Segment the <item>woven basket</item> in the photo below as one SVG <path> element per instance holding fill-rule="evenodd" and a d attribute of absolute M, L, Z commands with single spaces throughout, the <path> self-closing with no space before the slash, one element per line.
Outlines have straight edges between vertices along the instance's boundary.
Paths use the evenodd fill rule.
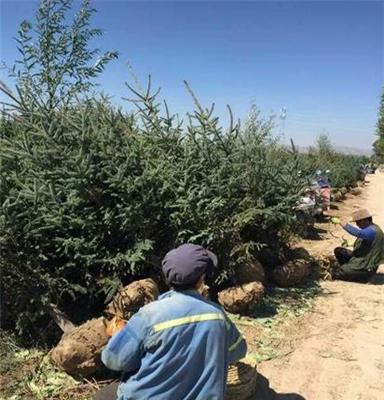
<path fill-rule="evenodd" d="M 256 368 L 256 362 L 252 360 L 246 358 L 236 363 L 231 365 L 230 365 L 228 369 L 227 386 L 225 400 L 246 400 L 251 398 L 254 399 L 253 395 L 255 394 L 256 388 L 257 373 Z"/>

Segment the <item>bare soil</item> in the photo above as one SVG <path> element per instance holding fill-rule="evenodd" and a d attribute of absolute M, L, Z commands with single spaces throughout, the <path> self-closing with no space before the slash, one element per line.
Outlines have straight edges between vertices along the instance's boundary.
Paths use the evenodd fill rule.
<path fill-rule="evenodd" d="M 288 340 L 292 345 L 292 350 L 285 356 L 262 362 L 257 368 L 261 374 L 260 387 L 257 399 L 328 400 L 378 400 L 384 398 L 384 265 L 382 265 L 374 279 L 368 284 L 353 283 L 338 281 L 325 281 L 320 284 L 324 292 L 317 297 L 312 311 L 304 317 L 297 320 L 297 326 L 285 332 L 285 344 Z M 347 200 L 339 206 L 339 210 L 333 210 L 333 215 L 348 216 L 355 208 L 362 207 L 368 208 L 374 215 L 374 221 L 384 228 L 384 173 L 368 176 L 369 184 L 361 188 L 362 192 L 360 196 L 347 195 Z M 326 223 L 316 225 L 316 233 L 312 240 L 306 240 L 300 243 L 313 256 L 331 254 L 334 247 L 340 245 L 342 238 L 351 239 L 340 227 L 334 227 Z"/>

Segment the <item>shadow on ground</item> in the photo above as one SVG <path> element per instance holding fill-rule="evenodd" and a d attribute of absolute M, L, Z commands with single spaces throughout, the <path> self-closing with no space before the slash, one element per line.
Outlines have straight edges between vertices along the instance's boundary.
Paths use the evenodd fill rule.
<path fill-rule="evenodd" d="M 248 400 L 303 400 L 307 400 L 299 394 L 295 393 L 278 393 L 269 386 L 269 381 L 266 377 L 259 373 L 258 372 L 257 383 L 257 388 L 256 393 Z"/>
<path fill-rule="evenodd" d="M 309 240 L 323 240 L 324 238 L 323 234 L 324 236 L 328 231 L 325 229 L 323 229 L 318 227 L 312 226 L 308 226 L 305 230 L 305 231 L 301 233 L 301 237 L 304 239 Z"/>
<path fill-rule="evenodd" d="M 269 380 L 261 374 L 259 372 L 257 378 L 257 383 L 256 392 L 248 400 L 307 400 L 302 396 L 295 393 L 278 393 L 272 389 L 269 385 Z M 98 391 L 92 399 L 95 400 L 111 400 L 116 398 L 116 394 L 119 382 L 114 382 Z"/>
<path fill-rule="evenodd" d="M 256 318 L 271 318 L 277 315 L 280 308 L 284 308 L 287 310 L 301 314 L 305 309 L 309 309 L 312 300 L 319 295 L 323 295 L 323 291 L 317 279 L 308 278 L 303 285 L 284 288 L 278 287 L 272 284 L 265 286 L 266 291 L 262 302 L 250 313 L 249 317 Z"/>
<path fill-rule="evenodd" d="M 384 273 L 376 273 L 370 280 L 368 283 L 368 284 L 377 285 L 384 285 Z"/>

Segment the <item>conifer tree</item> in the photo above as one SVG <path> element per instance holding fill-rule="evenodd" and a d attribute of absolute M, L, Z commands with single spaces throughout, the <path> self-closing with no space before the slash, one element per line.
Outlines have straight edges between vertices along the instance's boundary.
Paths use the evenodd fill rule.
<path fill-rule="evenodd" d="M 382 91 L 380 103 L 376 134 L 378 138 L 376 140 L 373 145 L 375 156 L 378 162 L 383 163 L 384 163 L 384 88 Z"/>
<path fill-rule="evenodd" d="M 45 316 L 50 302 L 60 304 L 67 298 L 76 298 L 76 294 L 85 294 L 87 282 L 86 270 L 81 278 L 72 273 L 80 265 L 75 260 L 82 245 L 90 250 L 93 238 L 90 230 L 88 239 L 80 233 L 83 228 L 86 232 L 86 220 L 75 210 L 83 204 L 87 196 L 95 198 L 82 184 L 92 178 L 91 159 L 97 155 L 95 150 L 91 156 L 88 149 L 99 144 L 94 142 L 88 130 L 98 127 L 103 121 L 102 117 L 85 126 L 96 112 L 105 111 L 104 118 L 112 118 L 113 124 L 118 125 L 120 116 L 115 112 L 108 112 L 104 101 L 97 105 L 87 101 L 85 97 L 94 85 L 93 80 L 103 69 L 109 61 L 117 57 L 117 52 L 101 53 L 99 49 L 90 47 L 91 38 L 101 35 L 101 30 L 90 27 L 90 20 L 93 13 L 89 0 L 84 0 L 72 18 L 72 0 L 41 0 L 33 22 L 23 21 L 20 26 L 16 40 L 21 59 L 17 61 L 10 71 L 10 78 L 14 78 L 14 91 L 1 82 L 0 88 L 8 97 L 2 123 L 0 152 L 1 172 L 1 261 L 2 289 L 1 306 L 2 324 L 15 327 L 18 331 L 33 336 L 40 330 L 35 323 Z M 90 213 L 86 217 L 91 219 L 96 217 Z"/>
<path fill-rule="evenodd" d="M 92 79 L 102 72 L 107 63 L 118 56 L 117 52 L 109 52 L 101 53 L 100 49 L 89 47 L 92 39 L 102 34 L 101 29 L 90 27 L 90 20 L 95 10 L 90 5 L 90 0 L 83 0 L 81 6 L 71 19 L 71 11 L 75 11 L 73 5 L 73 0 L 41 0 L 33 22 L 24 20 L 20 25 L 16 39 L 17 47 L 21 57 L 12 68 L 11 74 L 16 80 L 17 95 L 11 98 L 17 102 L 13 105 L 20 111 L 29 112 L 33 111 L 40 112 L 49 117 L 50 113 L 60 107 L 72 104 L 76 101 L 78 96 L 87 92 L 95 85 Z"/>

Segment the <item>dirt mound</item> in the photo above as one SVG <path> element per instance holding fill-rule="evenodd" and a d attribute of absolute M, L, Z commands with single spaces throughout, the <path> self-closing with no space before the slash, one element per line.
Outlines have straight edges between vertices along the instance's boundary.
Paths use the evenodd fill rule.
<path fill-rule="evenodd" d="M 247 359 L 243 359 L 243 360 L 234 364 L 229 366 L 228 370 L 227 387 L 225 396 L 225 400 L 242 400 L 251 399 L 255 392 L 256 388 L 257 378 L 256 363 L 252 360 Z"/>
<path fill-rule="evenodd" d="M 153 279 L 144 279 L 142 280 L 136 281 L 124 287 L 116 294 L 111 302 L 107 306 L 105 312 L 110 316 L 116 316 L 122 319 L 127 320 L 143 306 L 157 299 L 159 295 L 159 290 Z"/>
<path fill-rule="evenodd" d="M 303 282 L 305 278 L 309 275 L 309 261 L 302 259 L 295 260 L 289 261 L 287 263 L 278 267 L 274 270 L 273 275 L 274 279 L 278 286 L 283 287 L 288 287 L 297 285 Z"/>
<path fill-rule="evenodd" d="M 232 287 L 226 289 L 218 293 L 218 300 L 220 304 L 224 307 L 224 309 L 231 313 L 235 313 L 246 314 L 252 311 L 255 305 L 257 305 L 262 300 L 264 293 L 264 289 L 263 285 L 259 282 L 252 282 L 240 286 Z"/>
<path fill-rule="evenodd" d="M 252 282 L 257 281 L 264 283 L 265 281 L 265 273 L 264 269 L 262 265 L 258 260 L 254 260 L 253 262 L 239 266 L 236 270 L 236 279 L 239 284 L 244 284 Z"/>
<path fill-rule="evenodd" d="M 59 367 L 71 375 L 84 376 L 88 376 L 92 374 L 102 367 L 101 356 L 101 352 L 109 338 L 106 332 L 106 328 L 104 322 L 104 318 L 99 318 L 88 321 L 69 332 L 64 334 L 56 347 L 50 352 L 50 356 L 53 362 Z"/>

